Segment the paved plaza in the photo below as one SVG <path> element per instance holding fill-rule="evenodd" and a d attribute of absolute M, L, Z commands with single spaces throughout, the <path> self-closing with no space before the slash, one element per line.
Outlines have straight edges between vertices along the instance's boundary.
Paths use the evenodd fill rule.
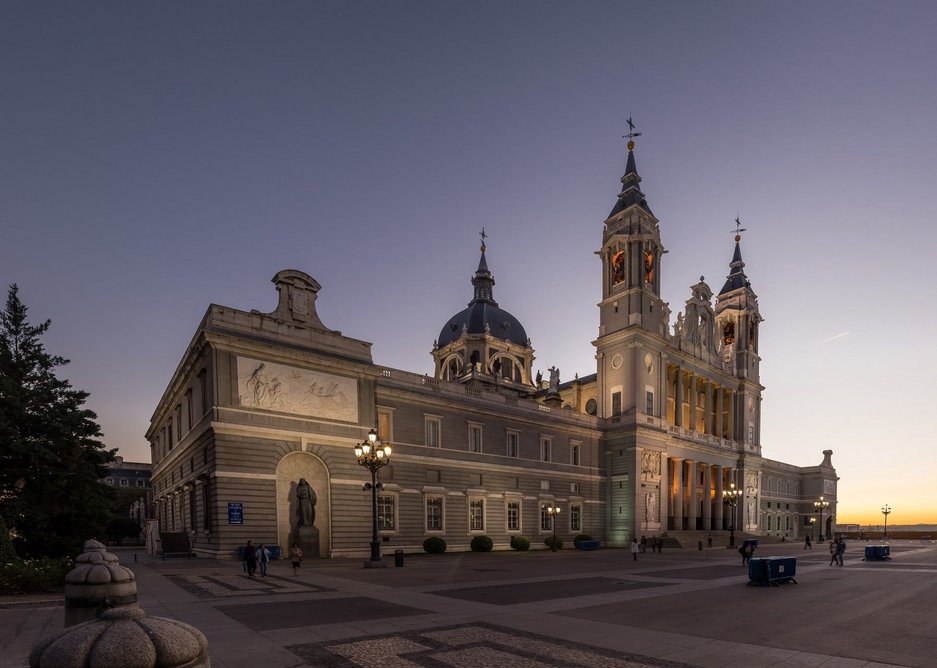
<path fill-rule="evenodd" d="M 247 579 L 238 562 L 197 559 L 157 561 L 131 551 L 120 551 L 121 562 L 136 572 L 140 606 L 150 615 L 176 618 L 196 626 L 207 635 L 213 668 L 260 666 L 514 667 L 567 666 L 614 667 L 665 666 L 934 666 L 937 651 L 937 545 L 907 541 L 893 542 L 891 562 L 863 562 L 861 543 L 851 542 L 844 567 L 829 566 L 829 554 L 822 545 L 809 552 L 790 542 L 762 547 L 757 556 L 797 556 L 797 582 L 774 587 L 750 587 L 738 553 L 726 549 L 668 550 L 661 554 L 641 554 L 636 562 L 623 550 L 474 554 L 408 555 L 403 568 L 363 569 L 361 560 L 307 561 L 296 578 L 287 561 L 273 562 L 266 578 Z M 30 648 L 39 637 L 62 629 L 64 608 L 60 597 L 0 597 L 0 666 L 25 666 Z"/>

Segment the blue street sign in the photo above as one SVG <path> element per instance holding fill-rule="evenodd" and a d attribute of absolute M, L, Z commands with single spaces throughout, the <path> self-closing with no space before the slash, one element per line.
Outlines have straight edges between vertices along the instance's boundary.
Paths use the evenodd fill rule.
<path fill-rule="evenodd" d="M 227 504 L 228 512 L 228 524 L 235 524 L 239 525 L 243 524 L 243 504 L 239 502 L 230 502 Z"/>

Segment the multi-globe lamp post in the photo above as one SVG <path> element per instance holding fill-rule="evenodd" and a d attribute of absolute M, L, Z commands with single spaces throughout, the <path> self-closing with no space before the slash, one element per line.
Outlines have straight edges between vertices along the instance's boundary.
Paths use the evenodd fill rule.
<path fill-rule="evenodd" d="M 736 521 L 736 510 L 743 493 L 741 490 L 737 489 L 735 483 L 730 483 L 730 488 L 727 490 L 723 490 L 723 502 L 729 506 L 732 511 L 732 517 L 730 527 L 729 547 L 735 547 L 735 535 L 734 533 Z"/>
<path fill-rule="evenodd" d="M 380 468 L 388 464 L 392 450 L 390 444 L 385 444 L 379 439 L 376 431 L 372 428 L 369 432 L 365 441 L 355 446 L 355 453 L 359 465 L 366 467 L 371 473 L 371 482 L 364 485 L 364 491 L 370 490 L 372 494 L 372 539 L 370 545 L 370 560 L 364 564 L 372 567 L 381 563 L 381 551 L 378 533 L 377 490 L 383 489 L 383 484 L 377 482 L 377 473 Z"/>
<path fill-rule="evenodd" d="M 826 537 L 823 527 L 822 518 L 824 508 L 828 507 L 830 502 L 825 500 L 824 496 L 820 496 L 817 501 L 813 503 L 819 514 L 819 518 L 818 522 L 819 528 L 819 540 L 825 539 Z"/>
<path fill-rule="evenodd" d="M 888 541 L 887 534 L 887 524 L 888 516 L 892 511 L 889 505 L 887 504 L 882 507 L 881 511 L 884 516 L 884 526 L 883 541 Z"/>
<path fill-rule="evenodd" d="M 557 505 L 549 504 L 541 507 L 551 517 L 552 523 L 552 536 L 551 551 L 556 552 L 556 516 L 562 511 Z"/>
<path fill-rule="evenodd" d="M 809 520 L 809 524 L 811 528 L 811 532 L 810 537 L 811 541 L 815 540 L 814 535 L 814 527 L 816 523 L 816 518 L 814 517 L 810 517 Z"/>

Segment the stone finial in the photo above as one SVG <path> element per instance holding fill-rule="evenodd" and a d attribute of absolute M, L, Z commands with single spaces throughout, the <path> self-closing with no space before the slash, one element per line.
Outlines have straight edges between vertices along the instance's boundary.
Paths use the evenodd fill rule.
<path fill-rule="evenodd" d="M 106 551 L 105 546 L 96 540 L 90 540 L 83 543 L 84 552 L 76 558 L 76 567 L 67 574 L 65 588 L 65 626 L 68 627 L 94 619 L 96 609 L 106 604 L 113 607 L 122 606 L 137 606 L 137 594 L 135 576 L 131 570 L 120 565 L 117 556 Z"/>
<path fill-rule="evenodd" d="M 147 617 L 145 612 L 138 608 L 114 608 L 102 612 L 95 620 L 76 625 L 41 640 L 33 647 L 29 659 L 30 668 L 47 668 L 67 666 L 98 668 L 117 666 L 133 666 L 137 668 L 195 668 L 210 666 L 206 638 L 198 629 L 176 620 L 158 617 Z"/>

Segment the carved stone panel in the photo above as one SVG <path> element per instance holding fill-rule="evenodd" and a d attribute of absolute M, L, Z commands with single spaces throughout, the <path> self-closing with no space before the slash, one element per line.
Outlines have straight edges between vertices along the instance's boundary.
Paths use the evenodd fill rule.
<path fill-rule="evenodd" d="M 237 364 L 239 404 L 245 407 L 273 410 L 302 415 L 351 422 L 358 422 L 358 394 L 357 381 L 350 378 L 238 356 Z"/>

